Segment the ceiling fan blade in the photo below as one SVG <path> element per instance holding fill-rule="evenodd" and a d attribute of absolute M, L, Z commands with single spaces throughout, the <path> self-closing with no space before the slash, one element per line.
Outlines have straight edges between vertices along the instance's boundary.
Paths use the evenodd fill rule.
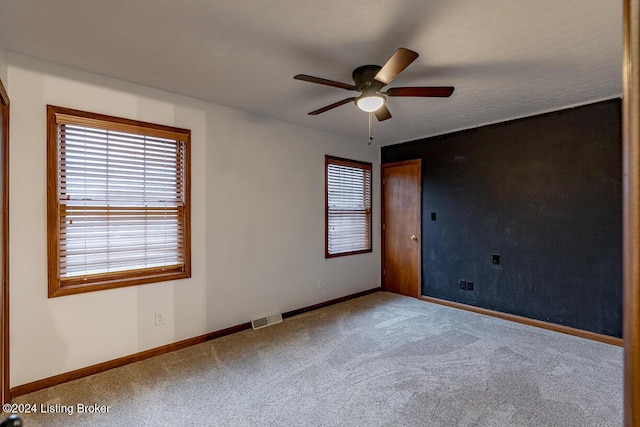
<path fill-rule="evenodd" d="M 386 105 L 384 105 L 374 112 L 374 113 L 378 121 L 383 121 L 391 118 L 392 116 Z"/>
<path fill-rule="evenodd" d="M 387 85 L 392 81 L 419 56 L 419 54 L 406 48 L 398 48 L 391 57 L 379 71 L 374 78 L 377 81 Z"/>
<path fill-rule="evenodd" d="M 303 74 L 299 74 L 293 77 L 295 79 L 314 83 L 326 85 L 334 87 L 341 88 L 349 90 L 356 90 L 356 87 L 353 85 L 335 81 L 321 78 Z"/>
<path fill-rule="evenodd" d="M 450 97 L 454 90 L 454 87 L 449 86 L 447 87 L 403 87 L 391 88 L 386 91 L 385 95 L 390 96 L 419 97 Z"/>
<path fill-rule="evenodd" d="M 327 111 L 345 104 L 349 102 L 353 101 L 357 98 L 356 97 L 352 97 L 334 103 L 326 106 L 314 111 L 307 113 L 310 115 L 317 115 L 323 113 Z"/>

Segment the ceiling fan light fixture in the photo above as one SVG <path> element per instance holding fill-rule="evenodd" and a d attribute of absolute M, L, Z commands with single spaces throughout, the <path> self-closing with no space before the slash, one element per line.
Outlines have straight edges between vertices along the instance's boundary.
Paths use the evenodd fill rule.
<path fill-rule="evenodd" d="M 385 97 L 379 94 L 364 94 L 355 100 L 357 107 L 366 112 L 373 112 L 377 110 L 382 107 L 385 103 Z"/>
<path fill-rule="evenodd" d="M 395 97 L 450 97 L 455 88 L 451 86 L 433 87 L 393 87 L 383 91 L 382 89 L 389 84 L 406 68 L 418 58 L 418 53 L 405 48 L 398 48 L 383 66 L 375 65 L 362 65 L 353 70 L 352 75 L 354 85 L 304 74 L 295 75 L 294 79 L 352 91 L 360 92 L 359 96 L 352 96 L 307 113 L 314 116 L 344 105 L 353 101 L 360 110 L 370 113 L 369 120 L 374 112 L 377 121 L 385 121 L 392 117 L 386 105 L 386 96 Z"/>

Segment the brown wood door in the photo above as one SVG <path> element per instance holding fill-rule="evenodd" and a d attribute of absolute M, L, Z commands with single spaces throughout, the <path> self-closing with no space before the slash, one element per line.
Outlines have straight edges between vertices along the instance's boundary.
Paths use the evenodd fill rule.
<path fill-rule="evenodd" d="M 10 400 L 9 379 L 9 267 L 9 184 L 9 97 L 0 79 L 0 198 L 1 207 L 0 222 L 0 338 L 0 399 L 3 404 Z"/>
<path fill-rule="evenodd" d="M 421 297 L 421 160 L 412 160 L 382 165 L 382 280 L 383 288 L 388 291 L 414 297 Z"/>

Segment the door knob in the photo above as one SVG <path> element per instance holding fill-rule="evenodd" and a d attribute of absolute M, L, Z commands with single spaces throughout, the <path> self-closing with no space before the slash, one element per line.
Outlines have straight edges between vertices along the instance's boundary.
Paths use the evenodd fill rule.
<path fill-rule="evenodd" d="M 413 235 L 411 235 L 410 238 L 411 240 L 416 241 L 417 241 L 417 236 Z"/>

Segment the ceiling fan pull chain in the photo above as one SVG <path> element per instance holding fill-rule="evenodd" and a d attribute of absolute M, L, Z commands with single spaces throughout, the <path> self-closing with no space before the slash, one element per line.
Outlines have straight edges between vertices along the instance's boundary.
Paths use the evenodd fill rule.
<path fill-rule="evenodd" d="M 369 112 L 368 116 L 368 120 L 369 136 L 368 145 L 371 145 L 373 139 L 372 134 L 371 128 L 372 124 L 372 118 L 373 112 Z"/>

